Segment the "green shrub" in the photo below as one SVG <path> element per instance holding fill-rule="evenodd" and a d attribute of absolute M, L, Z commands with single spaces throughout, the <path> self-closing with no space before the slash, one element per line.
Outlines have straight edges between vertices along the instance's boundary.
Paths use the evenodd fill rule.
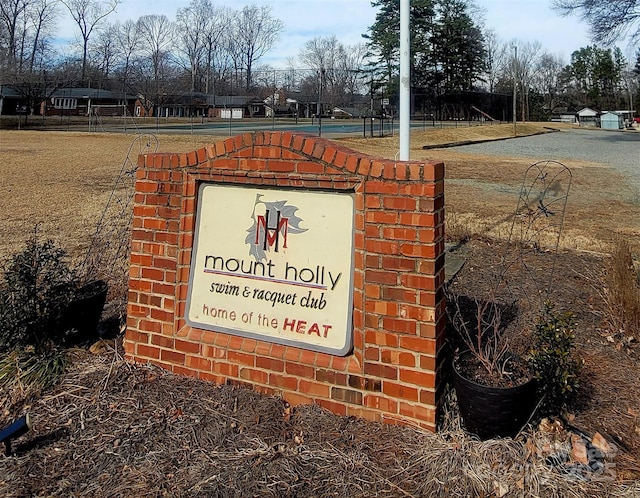
<path fill-rule="evenodd" d="M 70 301 L 77 283 L 77 277 L 66 261 L 66 252 L 49 240 L 41 242 L 37 239 L 37 229 L 33 236 L 27 241 L 25 249 L 11 258 L 4 270 L 4 281 L 0 285 L 0 351 L 4 352 L 31 347 L 36 355 L 49 351 L 53 345 L 61 343 L 64 333 L 60 321 L 61 316 Z"/>
<path fill-rule="evenodd" d="M 576 319 L 572 312 L 557 313 L 551 304 L 545 303 L 544 312 L 536 326 L 530 358 L 531 367 L 538 382 L 538 388 L 542 399 L 541 410 L 543 415 L 559 414 L 575 393 L 578 383 L 578 374 L 583 362 L 574 357 Z"/>

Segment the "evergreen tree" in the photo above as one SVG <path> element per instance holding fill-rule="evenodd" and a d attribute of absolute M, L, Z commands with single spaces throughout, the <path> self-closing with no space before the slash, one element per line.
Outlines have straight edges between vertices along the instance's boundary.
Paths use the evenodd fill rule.
<path fill-rule="evenodd" d="M 568 71 L 571 77 L 571 81 L 574 97 L 579 105 L 592 106 L 599 110 L 613 109 L 618 107 L 623 82 L 622 75 L 626 62 L 620 50 L 603 49 L 595 46 L 587 46 L 573 52 L 570 65 Z"/>
<path fill-rule="evenodd" d="M 414 87 L 427 87 L 434 89 L 442 86 L 444 91 L 459 90 L 471 90 L 485 69 L 486 53 L 483 36 L 480 29 L 472 20 L 470 14 L 471 1 L 467 0 L 415 0 L 411 2 L 410 21 L 411 79 Z M 372 0 L 372 6 L 380 9 L 373 24 L 364 36 L 368 41 L 370 51 L 379 68 L 383 68 L 388 82 L 392 81 L 398 73 L 399 63 L 399 0 Z"/>
<path fill-rule="evenodd" d="M 368 42 L 370 53 L 379 69 L 383 70 L 387 81 L 391 81 L 399 68 L 400 0 L 372 0 L 372 7 L 380 9 L 373 24 L 363 36 Z M 426 83 L 429 70 L 425 67 L 431 51 L 430 40 L 435 13 L 434 12 L 434 0 L 412 0 L 410 10 L 410 34 L 411 72 L 414 85 L 422 85 Z"/>
<path fill-rule="evenodd" d="M 474 84 L 485 70 L 486 51 L 484 47 L 484 38 L 479 28 L 475 25 L 468 12 L 469 4 L 464 0 L 441 0 L 438 10 L 438 17 L 431 39 L 433 50 L 431 56 L 432 64 L 436 71 L 434 80 L 441 85 L 445 92 L 456 91 L 467 91 L 473 89 Z"/>

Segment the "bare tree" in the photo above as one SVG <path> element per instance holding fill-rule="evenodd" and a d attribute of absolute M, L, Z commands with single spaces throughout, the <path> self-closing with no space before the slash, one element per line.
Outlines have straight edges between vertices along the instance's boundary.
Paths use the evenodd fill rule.
<path fill-rule="evenodd" d="M 224 49 L 224 55 L 228 58 L 230 65 L 233 70 L 233 74 L 230 79 L 231 89 L 231 93 L 233 93 L 234 82 L 236 83 L 235 87 L 238 87 L 239 74 L 242 70 L 244 57 L 243 56 L 242 46 L 237 37 L 237 26 L 233 26 L 231 31 L 226 41 Z M 234 13 L 234 19 L 236 14 Z"/>
<path fill-rule="evenodd" d="M 630 34 L 631 42 L 640 42 L 640 1 L 635 0 L 554 0 L 553 5 L 555 9 L 565 16 L 577 14 L 590 26 L 592 37 L 594 41 L 609 45 L 618 40 Z"/>
<path fill-rule="evenodd" d="M 60 0 L 62 4 L 66 7 L 79 29 L 82 40 L 82 71 L 81 76 L 83 81 L 86 75 L 89 41 L 92 34 L 109 15 L 114 12 L 121 0 Z"/>
<path fill-rule="evenodd" d="M 308 82 L 315 87 L 315 93 L 319 96 L 320 106 L 324 100 L 330 105 L 328 106 L 333 107 L 337 101 L 338 85 L 338 71 L 340 64 L 346 57 L 344 46 L 338 40 L 334 34 L 330 36 L 313 38 L 305 43 L 299 54 L 299 58 L 303 66 L 314 71 L 316 77 Z M 320 108 L 317 112 L 321 112 Z"/>
<path fill-rule="evenodd" d="M 494 92 L 497 84 L 501 78 L 509 69 L 510 58 L 509 57 L 509 46 L 505 43 L 500 41 L 494 30 L 487 30 L 484 34 L 486 56 L 485 77 L 489 92 Z"/>
<path fill-rule="evenodd" d="M 132 59 L 134 55 L 139 48 L 140 44 L 140 36 L 139 25 L 131 20 L 128 20 L 121 24 L 116 23 L 115 28 L 115 42 L 116 52 L 120 59 L 122 78 L 122 91 L 126 93 L 129 78 Z"/>
<path fill-rule="evenodd" d="M 118 26 L 116 25 L 108 24 L 98 32 L 94 42 L 89 45 L 89 55 L 95 62 L 96 67 L 100 70 L 102 78 L 108 79 L 117 55 L 117 40 Z"/>
<path fill-rule="evenodd" d="M 640 80 L 630 64 L 629 64 L 622 70 L 622 77 L 624 84 L 624 89 L 626 94 L 628 105 L 628 109 L 633 111 L 634 107 L 634 95 L 639 95 L 640 84 Z"/>
<path fill-rule="evenodd" d="M 161 87 L 165 76 L 169 69 L 169 64 L 170 50 L 173 46 L 175 38 L 175 25 L 164 15 L 144 15 L 138 21 L 138 26 L 141 38 L 141 49 L 148 57 L 150 62 L 153 75 L 154 90 L 154 106 L 160 105 L 163 97 L 166 96 L 167 91 L 161 91 Z"/>
<path fill-rule="evenodd" d="M 175 37 L 175 31 L 174 26 L 168 18 L 164 15 L 144 15 L 138 21 L 138 30 L 139 28 L 142 44 L 142 51 L 148 55 L 152 64 L 154 79 L 157 81 L 161 73 L 163 63 L 166 62 L 169 52 L 173 45 Z"/>
<path fill-rule="evenodd" d="M 29 65 L 30 72 L 33 72 L 37 62 L 38 53 L 42 54 L 46 44 L 44 41 L 46 37 L 52 29 L 58 13 L 56 7 L 56 0 L 37 0 L 32 4 L 32 8 L 29 13 L 29 17 L 33 28 L 32 45 L 31 53 L 29 59 Z"/>
<path fill-rule="evenodd" d="M 212 6 L 209 12 L 204 34 L 206 74 L 205 75 L 205 94 L 211 91 L 215 94 L 215 83 L 216 79 L 220 79 L 224 73 L 228 65 L 226 62 L 229 58 L 229 54 L 227 50 L 229 33 L 229 21 L 231 17 L 231 10 L 224 7 L 217 8 Z"/>
<path fill-rule="evenodd" d="M 363 79 L 364 77 L 364 68 L 368 55 L 369 50 L 365 43 L 359 43 L 354 45 L 345 47 L 346 58 L 344 62 L 346 72 L 345 77 L 346 81 L 345 87 L 345 91 L 351 95 L 354 95 L 362 90 Z"/>
<path fill-rule="evenodd" d="M 176 16 L 176 23 L 178 30 L 178 49 L 186 58 L 188 68 L 190 72 L 190 91 L 194 92 L 196 88 L 196 80 L 206 54 L 206 32 L 209 16 L 212 10 L 212 6 L 210 0 L 191 0 L 190 4 L 186 7 L 178 9 Z"/>
<path fill-rule="evenodd" d="M 19 43 L 22 32 L 21 28 L 25 23 L 25 15 L 30 2 L 29 0 L 0 0 L 0 18 L 5 32 L 6 42 L 6 70 L 13 71 L 18 70 L 21 61 L 19 61 Z"/>
<path fill-rule="evenodd" d="M 323 37 L 317 37 L 306 42 L 299 54 L 299 59 L 301 64 L 315 73 L 315 78 L 308 79 L 306 87 L 315 86 L 317 95 L 322 93 L 322 100 L 328 103 L 331 108 L 337 105 L 343 105 L 349 96 L 353 96 L 359 90 L 362 83 L 364 62 L 369 51 L 365 44 L 358 44 L 346 47 L 339 42 L 335 35 Z"/>
<path fill-rule="evenodd" d="M 544 97 L 545 101 L 545 106 L 550 113 L 559 103 L 559 98 L 561 94 L 561 85 L 560 81 L 562 71 L 566 64 L 563 58 L 552 54 L 548 52 L 543 52 L 537 60 L 532 83 L 532 87 L 536 88 Z"/>
<path fill-rule="evenodd" d="M 0 82 L 11 84 L 26 103 L 31 113 L 35 112 L 39 104 L 54 92 L 56 82 L 51 70 L 52 65 L 51 61 L 55 58 L 50 41 L 50 37 L 56 18 L 55 0 L 0 0 Z"/>
<path fill-rule="evenodd" d="M 284 27 L 283 22 L 271 16 L 271 6 L 246 6 L 234 15 L 234 39 L 236 52 L 240 57 L 241 63 L 246 72 L 246 88 L 249 89 L 251 85 L 251 75 L 254 64 L 272 48 Z"/>
<path fill-rule="evenodd" d="M 283 75 L 283 88 L 289 92 L 293 92 L 297 91 L 301 76 L 301 71 L 296 71 L 297 63 L 295 58 L 289 55 L 286 59 L 286 63 L 287 67 L 286 71 Z"/>
<path fill-rule="evenodd" d="M 520 42 L 516 40 L 510 43 L 510 47 L 517 47 L 517 59 L 513 59 L 516 57 L 515 49 L 511 55 L 510 62 L 510 66 L 515 69 L 516 80 L 518 85 L 518 90 L 520 95 L 521 121 L 529 121 L 529 93 L 533 78 L 538 67 L 537 63 L 542 51 L 542 47 L 539 41 L 529 42 Z"/>
<path fill-rule="evenodd" d="M 0 47 L 5 47 L 0 52 L 0 66 L 4 72 L 15 77 L 24 71 L 33 71 L 36 59 L 46 44 L 45 39 L 51 32 L 57 12 L 55 8 L 55 0 L 0 0 L 0 33 L 2 37 L 0 41 Z"/>

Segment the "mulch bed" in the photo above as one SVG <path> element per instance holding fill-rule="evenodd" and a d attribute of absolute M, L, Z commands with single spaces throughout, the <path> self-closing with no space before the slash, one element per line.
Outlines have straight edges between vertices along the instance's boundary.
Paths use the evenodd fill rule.
<path fill-rule="evenodd" d="M 510 285 L 501 288 L 496 297 L 506 303 L 516 299 L 520 307 L 517 319 L 509 326 L 513 350 L 522 356 L 526 355 L 530 344 L 533 326 L 543 300 L 548 299 L 558 312 L 569 311 L 576 315 L 576 354 L 584 360 L 578 392 L 570 407 L 569 416 L 578 424 L 593 432 L 601 432 L 621 447 L 640 457 L 640 347 L 636 331 L 634 341 L 628 342 L 629 336 L 612 329 L 608 308 L 604 296 L 608 256 L 599 254 L 560 250 L 554 260 L 553 252 L 527 251 L 523 256 L 524 265 L 516 265 L 513 272 L 504 276 Z M 496 269 L 500 268 L 505 252 L 504 243 L 491 240 L 472 240 L 468 245 L 468 258 L 463 269 L 449 285 L 449 290 L 470 300 L 490 295 Z M 548 293 L 541 294 L 541 289 L 548 287 Z M 451 347 L 464 348 L 459 343 Z M 450 338 L 454 335 L 449 331 Z"/>
<path fill-rule="evenodd" d="M 549 423 L 529 428 L 515 439 L 478 441 L 461 430 L 454 395 L 448 393 L 440 431 L 436 435 L 407 427 L 387 426 L 332 414 L 316 406 L 289 407 L 282 399 L 231 386 L 220 386 L 171 374 L 149 365 L 131 365 L 123 361 L 118 343 L 95 355 L 83 349 L 70 350 L 74 359 L 70 370 L 55 387 L 43 393 L 2 393 L 3 425 L 27 411 L 31 413 L 34 429 L 13 443 L 14 456 L 0 456 L 0 495 L 8 497 L 39 496 L 161 496 L 180 497 L 215 496 L 386 497 L 409 496 L 640 496 L 640 448 L 640 424 L 636 410 L 640 407 L 640 368 L 635 350 L 611 341 L 598 288 L 605 258 L 583 253 L 561 253 L 555 271 L 553 300 L 559 308 L 573 310 L 578 316 L 578 352 L 585 360 L 579 395 L 564 423 L 556 421 L 553 435 Z M 548 448 L 569 437 L 568 422 L 587 437 L 599 432 L 619 449 L 607 462 L 606 471 L 590 472 L 573 465 L 558 465 L 549 459 Z M 472 241 L 469 260 L 452 285 L 459 293 L 481 292 L 483 268 L 494 263 L 498 251 L 490 241 Z"/>

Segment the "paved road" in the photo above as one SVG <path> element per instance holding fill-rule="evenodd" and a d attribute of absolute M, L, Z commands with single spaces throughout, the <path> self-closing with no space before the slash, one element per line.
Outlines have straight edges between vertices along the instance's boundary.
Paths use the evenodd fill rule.
<path fill-rule="evenodd" d="M 561 162 L 565 160 L 581 160 L 599 163 L 612 167 L 629 178 L 636 188 L 640 190 L 640 132 L 624 131 L 626 132 L 595 130 L 577 130 L 571 129 L 554 133 L 455 147 L 461 152 L 465 152 L 498 156 L 517 157 L 529 157 L 536 160 L 556 160 Z"/>

